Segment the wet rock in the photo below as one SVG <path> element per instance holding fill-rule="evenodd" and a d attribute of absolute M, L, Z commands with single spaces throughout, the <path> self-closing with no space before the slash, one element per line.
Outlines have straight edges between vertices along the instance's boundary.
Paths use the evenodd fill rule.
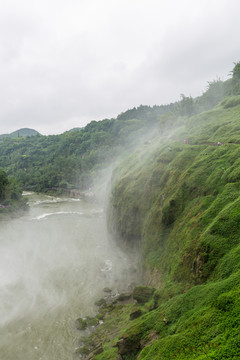
<path fill-rule="evenodd" d="M 99 323 L 99 319 L 98 321 L 97 317 L 91 317 L 87 316 L 86 318 L 87 326 L 97 326 Z"/>
<path fill-rule="evenodd" d="M 111 293 L 112 291 L 110 288 L 106 287 L 102 290 L 106 293 Z"/>
<path fill-rule="evenodd" d="M 109 303 L 111 304 L 107 305 L 106 309 L 109 313 L 110 312 L 113 310 L 115 310 L 113 309 L 117 306 L 116 305 L 115 303 Z"/>
<path fill-rule="evenodd" d="M 82 318 L 78 318 L 75 323 L 77 329 L 80 330 L 85 330 L 87 327 L 87 321 Z"/>
<path fill-rule="evenodd" d="M 137 353 L 140 349 L 140 342 L 138 338 L 134 336 L 124 336 L 117 342 L 116 346 L 118 349 L 118 354 L 122 356 Z"/>
<path fill-rule="evenodd" d="M 151 287 L 143 286 L 136 286 L 133 291 L 133 293 L 132 295 L 135 300 L 137 300 L 138 303 L 144 303 L 149 301 L 152 297 L 155 291 L 155 289 Z"/>
<path fill-rule="evenodd" d="M 102 344 L 100 344 L 95 347 L 97 348 L 93 348 L 95 349 L 86 357 L 85 356 L 85 360 L 91 360 L 95 358 L 93 357 L 100 354 L 104 351 L 103 350 Z"/>
<path fill-rule="evenodd" d="M 127 289 L 128 291 L 132 292 L 135 287 L 137 284 L 133 282 L 132 282 L 128 284 Z"/>
<path fill-rule="evenodd" d="M 77 355 L 80 355 L 80 358 L 84 360 L 90 360 L 94 359 L 94 355 L 95 356 L 102 353 L 103 351 L 103 349 L 102 344 L 98 344 L 96 345 L 88 346 L 84 346 L 78 349 L 76 352 Z"/>
<path fill-rule="evenodd" d="M 118 296 L 117 299 L 119 301 L 124 302 L 122 301 L 130 300 L 132 298 L 132 294 L 129 292 L 125 293 L 123 293 Z"/>
<path fill-rule="evenodd" d="M 96 301 L 95 304 L 96 306 L 101 307 L 106 306 L 106 301 L 103 297 L 102 299 Z"/>
<path fill-rule="evenodd" d="M 86 337 L 81 338 L 79 343 L 80 347 L 76 350 L 76 354 L 80 355 L 81 360 L 82 359 L 86 359 L 90 354 L 94 352 L 94 350 L 98 347 L 99 343 L 97 343 L 87 336 L 84 336 Z"/>
<path fill-rule="evenodd" d="M 130 315 L 130 320 L 133 320 L 141 316 L 142 314 L 142 310 L 140 309 L 136 309 L 132 311 Z"/>

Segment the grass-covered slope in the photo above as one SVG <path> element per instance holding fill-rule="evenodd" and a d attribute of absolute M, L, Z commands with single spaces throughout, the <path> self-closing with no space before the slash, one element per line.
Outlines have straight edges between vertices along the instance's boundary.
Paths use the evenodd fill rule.
<path fill-rule="evenodd" d="M 215 278 L 221 277 L 226 268 L 223 264 L 225 255 L 239 243 L 240 227 L 240 200 L 239 196 L 240 180 L 240 105 L 225 108 L 224 103 L 210 111 L 188 119 L 185 125 L 175 130 L 170 139 L 166 137 L 156 137 L 154 141 L 128 158 L 116 171 L 116 181 L 112 192 L 110 225 L 125 239 L 131 241 L 141 238 L 145 265 L 152 268 L 157 267 L 160 273 L 169 279 L 183 283 L 185 287 L 203 282 L 210 277 Z M 228 275 L 232 272 L 229 268 Z"/>
<path fill-rule="evenodd" d="M 115 171 L 109 211 L 109 227 L 127 242 L 138 242 L 142 248 L 145 271 L 148 276 L 145 280 L 154 285 L 157 289 L 149 306 L 145 304 L 142 310 L 143 315 L 132 321 L 128 321 L 115 338 L 111 339 L 104 335 L 103 353 L 95 355 L 94 359 L 167 359 L 240 359 L 240 198 L 240 97 L 233 97 L 225 100 L 212 110 L 195 116 L 187 120 L 168 136 L 156 137 L 151 144 L 147 144 L 122 163 Z M 126 352 L 119 344 L 119 338 L 125 346 Z M 105 321 L 106 329 L 109 319 L 115 318 L 110 316 Z M 126 317 L 129 310 L 126 306 Z"/>
<path fill-rule="evenodd" d="M 143 305 L 137 305 L 137 309 L 142 311 L 142 315 L 134 320 L 130 319 L 131 313 L 136 310 L 136 305 L 130 304 L 124 306 L 116 305 L 108 310 L 103 318 L 103 323 L 86 343 L 96 349 L 96 344 L 102 343 L 102 352 L 86 359 L 104 360 L 108 359 L 117 360 L 168 360 L 172 359 L 185 360 L 203 360 L 207 359 L 218 360 L 232 359 L 236 360 L 240 358 L 240 338 L 239 333 L 240 321 L 239 317 L 240 307 L 240 274 L 239 270 L 228 278 L 202 285 L 194 286 L 185 293 L 166 298 L 163 290 L 157 290 L 154 295 L 158 300 L 158 305 L 155 309 L 151 309 L 151 302 Z"/>

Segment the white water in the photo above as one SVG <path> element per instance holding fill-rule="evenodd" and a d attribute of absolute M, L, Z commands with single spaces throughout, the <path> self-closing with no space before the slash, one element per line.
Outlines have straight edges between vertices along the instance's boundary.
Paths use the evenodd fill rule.
<path fill-rule="evenodd" d="M 79 335 L 74 325 L 76 318 L 87 315 L 92 315 L 96 312 L 95 301 L 104 296 L 103 287 L 109 287 L 118 292 L 125 290 L 130 282 L 138 281 L 140 276 L 135 270 L 138 266 L 138 255 L 130 252 L 125 253 L 117 247 L 107 234 L 103 210 L 95 205 L 87 203 L 81 200 L 65 199 L 33 194 L 27 194 L 31 205 L 30 210 L 26 215 L 18 219 L 0 222 L 0 360 L 56 360 L 76 359 L 75 350 L 78 346 Z"/>

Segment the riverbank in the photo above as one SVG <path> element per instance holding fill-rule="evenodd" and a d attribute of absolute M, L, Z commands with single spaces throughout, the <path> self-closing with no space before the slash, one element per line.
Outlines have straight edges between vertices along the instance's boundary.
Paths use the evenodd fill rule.
<path fill-rule="evenodd" d="M 15 201 L 10 201 L 12 202 L 5 205 L 4 204 L 0 204 L 0 221 L 2 220 L 6 220 L 9 218 L 17 218 L 23 216 L 26 211 L 28 211 L 29 208 L 27 202 L 24 198 L 19 199 L 21 200 Z"/>
<path fill-rule="evenodd" d="M 51 194 L 55 196 L 65 196 L 71 198 L 76 198 L 74 199 L 82 198 L 88 200 L 95 201 L 96 199 L 96 198 L 92 189 L 82 191 L 78 189 L 73 188 L 69 189 L 65 188 L 59 188 L 54 187 L 46 189 L 46 194 Z"/>
<path fill-rule="evenodd" d="M 99 306 L 99 310 L 95 317 L 77 318 L 76 325 L 77 329 L 82 333 L 79 342 L 80 346 L 76 353 L 81 359 L 88 360 L 93 360 L 98 354 L 100 359 L 108 359 L 109 357 L 121 360 L 123 356 L 128 355 L 137 350 L 141 345 L 138 340 L 131 338 L 122 332 L 129 325 L 129 321 L 134 325 L 134 320 L 145 314 L 147 314 L 156 307 L 157 296 L 154 296 L 155 292 L 154 288 L 143 286 L 136 286 L 133 290 L 128 292 L 117 295 L 112 293 L 110 289 L 105 289 L 109 294 L 95 303 Z M 119 339 L 119 335 L 123 336 Z M 156 332 L 153 336 L 156 337 Z M 150 342 L 150 337 L 148 339 Z"/>

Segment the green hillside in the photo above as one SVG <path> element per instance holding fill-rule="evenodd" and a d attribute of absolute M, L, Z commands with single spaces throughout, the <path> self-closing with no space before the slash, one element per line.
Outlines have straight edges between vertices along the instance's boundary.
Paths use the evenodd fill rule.
<path fill-rule="evenodd" d="M 99 122 L 93 121 L 82 129 L 74 129 L 60 135 L 8 138 L 3 138 L 0 142 L 0 166 L 10 175 L 14 175 L 18 180 L 22 182 L 24 189 L 44 192 L 52 188 L 62 189 L 63 188 L 77 188 L 81 190 L 85 190 L 93 186 L 95 179 L 99 177 L 103 169 L 115 163 L 117 159 L 130 151 L 140 143 L 146 140 L 158 126 L 159 118 L 165 113 L 173 109 L 174 105 L 151 106 L 142 106 L 127 112 L 133 118 L 128 118 L 123 112 L 117 119 L 105 119 Z"/>
<path fill-rule="evenodd" d="M 24 137 L 39 136 L 40 134 L 40 133 L 33 129 L 26 128 L 22 128 L 22 129 L 17 130 L 9 134 L 4 134 L 0 135 L 0 139 L 7 138 L 15 138 Z"/>
<path fill-rule="evenodd" d="M 112 226 L 116 232 L 129 241 L 133 241 L 142 237 L 145 262 L 153 268 L 157 266 L 161 272 L 166 273 L 171 280 L 180 280 L 187 286 L 205 281 L 210 276 L 216 276 L 220 272 L 215 270 L 220 252 L 222 257 L 229 249 L 225 242 L 229 244 L 229 237 L 238 244 L 238 231 L 231 236 L 231 232 L 236 231 L 237 217 L 233 219 L 232 207 L 237 206 L 239 179 L 240 134 L 239 120 L 240 110 L 240 96 L 234 99 L 239 101 L 232 107 L 226 107 L 233 99 L 225 100 L 212 110 L 189 119 L 184 126 L 175 131 L 170 139 L 166 137 L 156 138 L 148 148 L 141 149 L 126 160 L 116 171 L 116 183 L 113 189 L 110 215 Z"/>
<path fill-rule="evenodd" d="M 143 258 L 144 282 L 148 287 L 136 287 L 132 294 L 132 300 L 125 304 L 118 300 L 102 309 L 99 315 L 105 322 L 85 342 L 85 346 L 78 351 L 82 354 L 89 354 L 89 359 L 157 360 L 182 359 L 210 359 L 219 360 L 240 358 L 240 169 L 240 95 L 236 95 L 223 99 L 215 108 L 193 116 L 171 117 L 171 126 L 163 128 L 160 121 L 160 135 L 156 135 L 153 139 L 124 160 L 114 171 L 108 213 L 109 230 L 122 242 L 141 248 Z"/>

